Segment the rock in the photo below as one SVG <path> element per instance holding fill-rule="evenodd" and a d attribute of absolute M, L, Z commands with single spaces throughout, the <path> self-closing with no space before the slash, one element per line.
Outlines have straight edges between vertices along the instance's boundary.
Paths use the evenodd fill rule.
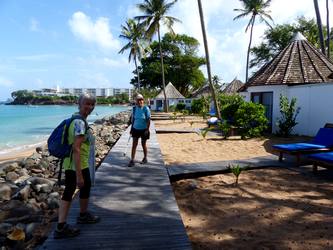
<path fill-rule="evenodd" d="M 28 200 L 31 190 L 30 185 L 27 185 L 19 191 L 19 195 L 21 199 L 25 201 Z"/>
<path fill-rule="evenodd" d="M 54 209 L 59 207 L 60 200 L 59 197 L 59 193 L 55 192 L 53 194 L 52 192 L 47 200 L 47 202 L 49 209 Z"/>
<path fill-rule="evenodd" d="M 32 170 L 31 168 L 31 172 L 36 174 L 41 173 L 43 173 L 43 170 L 39 169 L 37 169 L 33 168 Z"/>
<path fill-rule="evenodd" d="M 36 200 L 35 198 L 31 198 L 33 199 L 29 199 L 27 205 L 27 207 L 31 208 L 32 210 L 33 208 L 33 211 L 37 212 L 41 209 L 40 205 Z"/>
<path fill-rule="evenodd" d="M 12 233 L 8 235 L 7 238 L 13 241 L 22 241 L 20 240 L 24 241 L 25 239 L 25 233 L 22 229 L 18 228 L 13 228 L 15 229 L 11 232 Z"/>
<path fill-rule="evenodd" d="M 19 165 L 17 162 L 12 162 L 14 163 L 11 163 L 7 165 L 5 165 L 4 170 L 6 173 L 15 171 L 16 170 L 21 167 Z"/>
<path fill-rule="evenodd" d="M 26 158 L 23 162 L 24 167 L 28 169 L 30 169 L 36 165 L 37 164 L 35 159 L 30 158 Z"/>
<path fill-rule="evenodd" d="M 22 175 L 24 176 L 20 176 L 17 180 L 14 181 L 15 184 L 20 186 L 21 185 L 27 181 L 31 176 L 27 175 Z"/>
<path fill-rule="evenodd" d="M 25 168 L 23 168 L 19 170 L 18 173 L 20 176 L 29 176 L 29 171 Z"/>
<path fill-rule="evenodd" d="M 32 238 L 33 236 L 33 234 L 36 229 L 39 225 L 39 223 L 34 222 L 32 223 L 28 223 L 30 224 L 26 225 L 25 232 L 27 239 L 28 240 Z"/>
<path fill-rule="evenodd" d="M 9 181 L 13 182 L 19 178 L 19 175 L 17 173 L 13 172 L 8 172 L 6 176 L 6 180 Z"/>
<path fill-rule="evenodd" d="M 46 201 L 48 197 L 48 193 L 39 193 L 39 194 L 34 196 L 38 202 L 41 202 Z"/>
<path fill-rule="evenodd" d="M 43 152 L 43 148 L 41 147 L 36 147 L 36 151 L 38 154 L 42 154 Z"/>
<path fill-rule="evenodd" d="M 11 186 L 7 183 L 0 183 L 0 200 L 2 201 L 6 201 L 10 200 L 12 192 Z"/>
<path fill-rule="evenodd" d="M 0 235 L 7 235 L 8 232 L 11 231 L 13 226 L 11 225 L 13 224 L 7 223 L 1 223 L 0 226 Z"/>

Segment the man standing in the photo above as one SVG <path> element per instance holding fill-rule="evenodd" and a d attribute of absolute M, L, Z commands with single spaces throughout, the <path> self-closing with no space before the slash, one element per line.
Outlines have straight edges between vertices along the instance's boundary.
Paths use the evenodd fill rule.
<path fill-rule="evenodd" d="M 128 167 L 133 167 L 135 164 L 134 160 L 135 158 L 136 150 L 139 138 L 141 138 L 141 142 L 144 154 L 144 158 L 142 159 L 141 164 L 143 164 L 147 163 L 147 145 L 146 143 L 149 138 L 150 134 L 149 132 L 150 122 L 150 111 L 148 107 L 144 105 L 144 99 L 142 95 L 138 94 L 136 97 L 136 104 L 133 108 L 131 119 L 131 125 L 132 123 L 131 131 L 131 135 L 133 138 L 132 148 L 131 155 L 131 159 L 129 163 Z"/>

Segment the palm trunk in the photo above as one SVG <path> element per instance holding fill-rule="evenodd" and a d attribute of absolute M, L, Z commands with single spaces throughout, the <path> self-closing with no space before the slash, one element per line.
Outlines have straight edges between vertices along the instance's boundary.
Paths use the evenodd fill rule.
<path fill-rule="evenodd" d="M 327 16 L 326 20 L 327 24 L 327 57 L 330 58 L 330 32 L 329 17 L 329 5 L 328 0 L 326 0 L 326 8 Z"/>
<path fill-rule="evenodd" d="M 248 78 L 249 64 L 249 59 L 251 46 L 252 42 L 253 30 L 254 25 L 256 16 L 254 16 L 252 20 L 250 34 L 250 38 L 248 48 L 247 54 L 246 69 L 246 83 L 248 82 Z"/>
<path fill-rule="evenodd" d="M 164 99 L 164 112 L 168 112 L 168 102 L 167 100 L 165 88 L 166 88 L 165 81 L 164 66 L 162 50 L 161 44 L 160 33 L 160 28 L 158 25 L 158 38 L 159 44 L 160 58 L 161 62 L 162 78 L 163 89 Z"/>
<path fill-rule="evenodd" d="M 202 9 L 201 0 L 198 0 L 198 4 L 200 17 L 202 31 L 204 43 L 206 59 L 207 71 L 209 84 L 211 89 L 212 95 L 212 96 L 214 103 L 216 115 L 219 119 L 221 119 L 221 115 L 217 99 L 216 97 L 214 85 L 213 86 L 211 75 L 210 61 L 209 56 L 208 44 L 206 34 L 204 22 L 204 18 Z"/>
<path fill-rule="evenodd" d="M 318 0 L 314 0 L 314 4 L 316 16 L 318 29 L 320 44 L 321 50 L 324 55 L 326 55 L 325 51 L 324 40 L 322 26 L 320 14 L 318 3 Z"/>
<path fill-rule="evenodd" d="M 136 70 L 138 81 L 137 80 L 138 87 L 138 91 L 140 91 L 140 80 L 138 68 L 137 63 L 137 58 L 136 57 L 134 58 Z"/>

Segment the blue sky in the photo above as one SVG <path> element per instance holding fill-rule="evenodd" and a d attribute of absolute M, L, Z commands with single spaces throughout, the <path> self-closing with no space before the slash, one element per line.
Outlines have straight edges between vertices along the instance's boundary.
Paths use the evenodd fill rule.
<path fill-rule="evenodd" d="M 128 53 L 121 55 L 117 53 L 125 42 L 119 39 L 120 25 L 124 23 L 126 19 L 140 14 L 135 6 L 140 0 L 0 0 L 0 28 L 1 32 L 0 47 L 0 100 L 5 100 L 10 97 L 11 92 L 20 89 L 37 89 L 56 86 L 65 87 L 130 87 L 129 81 L 133 76 L 134 65 L 128 63 Z M 241 7 L 238 0 L 202 0 L 211 56 L 212 73 L 219 76 L 224 81 L 229 82 L 236 77 L 244 81 L 248 35 L 245 30 L 248 19 L 233 21 L 233 17 L 237 14 L 232 9 Z M 176 24 L 174 28 L 177 33 L 183 33 L 195 37 L 201 42 L 202 38 L 196 0 L 178 0 L 170 14 L 182 20 L 182 24 Z M 273 0 L 270 8 L 275 24 L 280 24 L 293 21 L 298 15 L 303 15 L 309 18 L 315 17 L 312 0 Z M 254 45 L 260 42 L 266 26 L 257 22 L 254 31 Z M 326 20 L 325 5 L 325 0 L 319 0 L 322 16 L 322 20 Z M 200 55 L 204 56 L 204 51 L 202 46 L 199 51 Z"/>

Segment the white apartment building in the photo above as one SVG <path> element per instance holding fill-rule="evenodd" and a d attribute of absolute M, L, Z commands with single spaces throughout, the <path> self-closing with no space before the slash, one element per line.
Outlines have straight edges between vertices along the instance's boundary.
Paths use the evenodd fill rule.
<path fill-rule="evenodd" d="M 39 95 L 50 96 L 58 96 L 71 95 L 78 96 L 83 93 L 87 93 L 97 97 L 104 97 L 115 96 L 124 93 L 128 95 L 130 100 L 132 98 L 133 94 L 133 89 L 127 88 L 61 88 L 57 87 L 56 89 L 51 89 L 33 90 L 34 93 Z"/>

